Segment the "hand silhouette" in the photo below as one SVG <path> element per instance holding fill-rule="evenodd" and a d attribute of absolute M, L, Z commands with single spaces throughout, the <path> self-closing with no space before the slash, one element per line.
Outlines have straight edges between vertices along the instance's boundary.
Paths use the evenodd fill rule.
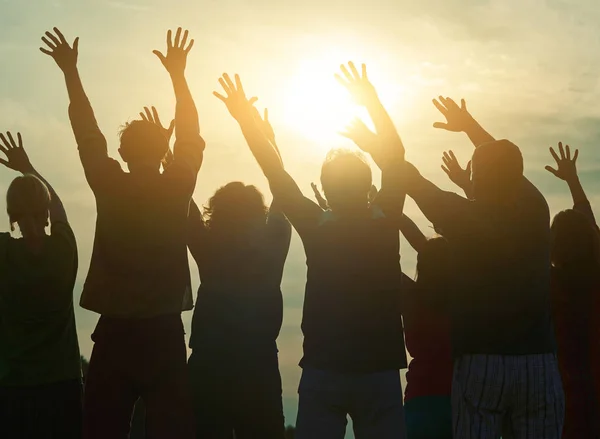
<path fill-rule="evenodd" d="M 194 40 L 192 38 L 186 48 L 189 31 L 185 30 L 181 38 L 182 29 L 181 27 L 176 30 L 175 38 L 173 41 L 171 29 L 167 33 L 167 51 L 166 56 L 158 50 L 154 50 L 153 53 L 159 58 L 163 65 L 170 74 L 183 74 L 186 66 L 187 56 L 194 44 Z"/>
<path fill-rule="evenodd" d="M 76 68 L 78 56 L 78 47 L 79 37 L 75 38 L 72 47 L 69 45 L 64 36 L 58 28 L 54 27 L 53 30 L 56 35 L 55 35 L 48 31 L 42 39 L 48 48 L 39 47 L 41 52 L 52 57 L 63 72 L 67 70 Z"/>
<path fill-rule="evenodd" d="M 563 146 L 562 142 L 558 142 L 558 146 L 560 155 L 560 158 L 552 147 L 549 150 L 555 160 L 557 165 L 557 169 L 555 169 L 550 166 L 544 168 L 558 178 L 567 182 L 575 180 L 578 178 L 576 163 L 579 151 L 576 149 L 572 158 L 571 155 L 571 151 L 569 145 Z"/>
<path fill-rule="evenodd" d="M 436 122 L 433 124 L 434 128 L 443 129 L 455 132 L 463 132 L 467 130 L 472 122 L 474 120 L 467 109 L 466 103 L 464 99 L 461 100 L 461 106 L 459 107 L 453 99 L 440 96 L 439 100 L 434 98 L 433 103 L 446 119 L 446 123 L 440 122 Z"/>
<path fill-rule="evenodd" d="M 345 65 L 341 65 L 340 69 L 344 77 L 339 74 L 335 74 L 335 77 L 338 82 L 347 89 L 356 103 L 363 106 L 366 106 L 374 100 L 378 99 L 376 91 L 374 87 L 368 79 L 366 65 L 362 63 L 362 72 L 360 75 L 353 62 L 348 63 L 349 70 Z"/>
<path fill-rule="evenodd" d="M 371 154 L 377 149 L 379 142 L 378 136 L 374 133 L 359 119 L 355 118 L 346 129 L 346 131 L 339 133 L 343 136 L 351 140 L 362 150 L 367 153 Z"/>
<path fill-rule="evenodd" d="M 264 112 L 262 118 L 257 108 L 253 107 L 254 116 L 255 120 L 263 132 L 271 143 L 274 144 L 276 143 L 275 138 L 275 134 L 272 126 L 268 118 L 268 109 L 264 108 Z"/>
<path fill-rule="evenodd" d="M 451 150 L 448 152 L 444 152 L 442 159 L 444 164 L 441 166 L 443 171 L 447 174 L 451 181 L 461 188 L 468 187 L 471 183 L 471 160 L 467 164 L 466 169 L 463 169 L 460 165 L 453 152 Z"/>
<path fill-rule="evenodd" d="M 0 132 L 0 139 L 4 145 L 0 144 L 0 149 L 6 156 L 7 160 L 1 159 L 0 157 L 0 163 L 13 170 L 23 173 L 32 172 L 34 169 L 24 149 L 21 134 L 17 133 L 18 144 L 14 139 L 10 131 L 6 133 L 8 139 Z"/>
<path fill-rule="evenodd" d="M 320 207 L 325 210 L 329 209 L 328 203 L 326 199 L 323 197 L 318 188 L 317 186 L 314 182 L 310 184 L 313 191 L 316 200 Z"/>
<path fill-rule="evenodd" d="M 150 111 L 149 107 L 144 107 L 144 112 L 140 112 L 139 114 L 142 120 L 152 123 L 159 127 L 161 131 L 169 143 L 171 138 L 174 131 L 175 125 L 175 120 L 173 119 L 170 123 L 169 127 L 165 128 L 162 124 L 159 118 L 158 112 L 154 106 L 152 106 Z M 172 163 L 174 159 L 174 156 L 172 151 L 169 147 L 163 161 L 164 168 L 165 167 Z"/>
<path fill-rule="evenodd" d="M 219 82 L 226 94 L 226 97 L 217 92 L 213 92 L 214 95 L 223 102 L 224 102 L 231 115 L 239 122 L 247 118 L 255 119 L 256 111 L 253 105 L 258 99 L 255 97 L 247 100 L 239 75 L 235 74 L 235 85 L 231 80 L 228 74 L 224 73 Z"/>
<path fill-rule="evenodd" d="M 171 120 L 169 127 L 165 128 L 162 124 L 159 118 L 158 112 L 154 106 L 152 106 L 150 111 L 149 107 L 144 107 L 144 112 L 139 113 L 142 119 L 143 120 L 152 123 L 160 128 L 161 131 L 167 140 L 170 141 L 175 127 L 175 119 Z"/>

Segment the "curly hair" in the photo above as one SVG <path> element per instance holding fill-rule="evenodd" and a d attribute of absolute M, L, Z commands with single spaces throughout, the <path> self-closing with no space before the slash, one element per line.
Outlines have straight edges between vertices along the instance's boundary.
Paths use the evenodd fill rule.
<path fill-rule="evenodd" d="M 168 141 L 159 127 L 152 123 L 144 120 L 134 120 L 123 125 L 119 133 L 120 142 L 120 146 L 123 158 L 127 162 L 144 160 L 148 160 L 159 164 L 164 159 L 169 147 Z"/>
<path fill-rule="evenodd" d="M 220 228 L 218 229 L 230 230 L 243 223 L 247 220 L 252 220 L 258 218 L 266 218 L 268 210 L 261 192 L 254 185 L 246 185 L 241 182 L 231 182 L 219 188 L 204 207 L 203 215 L 206 225 L 211 229 Z"/>

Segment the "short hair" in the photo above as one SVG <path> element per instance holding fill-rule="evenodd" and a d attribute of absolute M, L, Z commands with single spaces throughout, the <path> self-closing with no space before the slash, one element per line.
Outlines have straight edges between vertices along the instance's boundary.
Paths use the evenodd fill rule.
<path fill-rule="evenodd" d="M 153 123 L 142 120 L 135 120 L 125 124 L 122 128 L 119 133 L 121 148 L 125 155 L 124 159 L 129 162 L 134 162 L 142 160 L 159 163 L 164 159 L 169 147 L 168 141 L 159 127 Z"/>
<path fill-rule="evenodd" d="M 491 195 L 501 198 L 510 195 L 514 190 L 522 181 L 524 167 L 523 162 L 523 157 L 519 148 L 510 141 L 504 139 L 487 143 L 477 147 L 472 157 L 473 181 L 476 199 L 478 194 L 486 193 L 486 195 Z"/>
<path fill-rule="evenodd" d="M 364 155 L 359 151 L 344 149 L 332 149 L 327 155 L 321 169 L 321 184 L 325 193 L 333 191 L 335 192 L 342 191 L 346 189 L 364 191 L 367 195 L 371 189 L 372 183 L 372 174 L 371 169 Z"/>
<path fill-rule="evenodd" d="M 215 194 L 209 199 L 208 203 L 204 208 L 204 218 L 205 222 L 209 228 L 213 229 L 217 228 L 230 229 L 236 225 L 241 225 L 246 219 L 266 218 L 268 208 L 265 203 L 262 193 L 254 185 L 247 185 L 241 182 L 231 182 L 216 190 Z"/>
<path fill-rule="evenodd" d="M 51 199 L 50 193 L 47 187 L 40 179 L 33 175 L 28 174 L 14 178 L 7 191 L 6 200 L 7 212 L 11 226 L 15 223 L 26 217 L 37 216 L 47 216 Z"/>

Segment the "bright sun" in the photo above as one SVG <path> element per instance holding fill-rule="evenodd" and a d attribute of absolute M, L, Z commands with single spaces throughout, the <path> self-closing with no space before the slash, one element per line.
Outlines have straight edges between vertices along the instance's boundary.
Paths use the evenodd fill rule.
<path fill-rule="evenodd" d="M 302 62 L 295 74 L 286 85 L 285 90 L 284 118 L 287 125 L 292 129 L 301 133 L 306 137 L 319 143 L 329 149 L 331 141 L 339 141 L 341 138 L 339 134 L 355 117 L 361 117 L 366 123 L 370 124 L 369 118 L 365 118 L 366 112 L 354 104 L 346 89 L 335 80 L 334 73 L 338 72 L 340 65 L 336 56 Z"/>

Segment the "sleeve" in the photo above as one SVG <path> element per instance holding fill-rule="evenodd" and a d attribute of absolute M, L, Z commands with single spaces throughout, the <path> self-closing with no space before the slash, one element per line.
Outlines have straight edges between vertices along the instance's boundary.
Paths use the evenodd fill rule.
<path fill-rule="evenodd" d="M 288 254 L 291 240 L 291 225 L 283 213 L 279 211 L 273 211 L 269 213 L 267 220 L 267 229 L 268 239 L 271 249 L 271 253 L 279 266 L 281 264 L 282 270 Z"/>
<path fill-rule="evenodd" d="M 192 194 L 196 184 L 197 176 L 203 160 L 203 154 L 205 146 L 205 140 L 198 134 L 195 138 L 176 140 L 174 147 L 174 160 L 164 172 L 172 180 L 177 181 L 183 190 Z"/>
<path fill-rule="evenodd" d="M 69 115 L 73 132 L 75 137 L 79 152 L 80 157 L 88 183 L 94 192 L 101 189 L 105 186 L 115 184 L 115 180 L 118 175 L 123 174 L 122 168 L 118 162 L 108 156 L 107 143 L 105 138 L 98 126 L 91 106 L 87 98 L 84 96 L 77 99 L 73 100 L 69 106 Z"/>
<path fill-rule="evenodd" d="M 286 171 L 282 170 L 277 175 L 271 176 L 269 180 L 271 191 L 278 204 L 278 208 L 283 212 L 292 225 L 301 236 L 306 231 L 317 226 L 323 214 L 323 209 L 310 199 L 304 196 L 290 175 Z"/>
<path fill-rule="evenodd" d="M 579 202 L 574 204 L 573 209 L 585 215 L 597 230 L 598 230 L 598 226 L 590 203 L 587 199 L 585 202 Z"/>
<path fill-rule="evenodd" d="M 70 289 L 71 293 L 74 286 L 78 268 L 78 253 L 76 239 L 73 231 L 68 223 L 60 221 L 52 223 L 50 236 L 53 244 L 51 247 L 52 254 L 55 264 L 55 270 L 63 276 L 65 283 L 71 285 Z M 72 300 L 72 293 L 70 297 Z"/>

